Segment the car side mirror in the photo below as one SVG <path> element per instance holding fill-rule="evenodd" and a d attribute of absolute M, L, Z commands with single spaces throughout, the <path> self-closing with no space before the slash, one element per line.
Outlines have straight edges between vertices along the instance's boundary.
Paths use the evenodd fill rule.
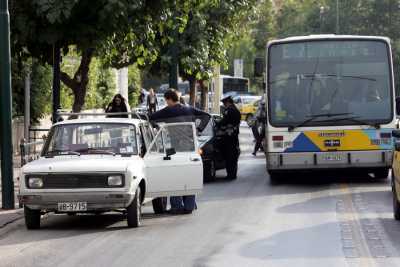
<path fill-rule="evenodd" d="M 169 148 L 167 149 L 166 150 L 166 157 L 165 155 L 164 160 L 171 160 L 171 155 L 172 155 L 176 154 L 176 150 L 173 148 Z"/>

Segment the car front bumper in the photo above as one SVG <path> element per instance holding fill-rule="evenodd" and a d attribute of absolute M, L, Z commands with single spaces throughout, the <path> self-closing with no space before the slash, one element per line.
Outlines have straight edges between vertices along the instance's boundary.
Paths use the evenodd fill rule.
<path fill-rule="evenodd" d="M 87 211 L 92 211 L 111 210 L 115 209 L 126 208 L 132 201 L 135 195 L 125 192 L 93 192 L 67 193 L 63 192 L 57 193 L 28 193 L 19 195 L 20 202 L 27 206 L 28 208 L 33 209 L 49 211 L 58 211 L 58 203 L 67 202 L 87 202 Z"/>

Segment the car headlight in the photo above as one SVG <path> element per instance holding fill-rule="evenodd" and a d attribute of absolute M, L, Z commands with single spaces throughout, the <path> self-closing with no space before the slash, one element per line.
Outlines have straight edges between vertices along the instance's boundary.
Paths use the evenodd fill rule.
<path fill-rule="evenodd" d="M 120 175 L 111 175 L 113 176 L 108 176 L 108 185 L 111 186 L 122 186 L 122 176 Z"/>
<path fill-rule="evenodd" d="M 28 180 L 28 184 L 29 188 L 42 188 L 44 184 L 42 178 L 34 177 L 30 177 Z"/>

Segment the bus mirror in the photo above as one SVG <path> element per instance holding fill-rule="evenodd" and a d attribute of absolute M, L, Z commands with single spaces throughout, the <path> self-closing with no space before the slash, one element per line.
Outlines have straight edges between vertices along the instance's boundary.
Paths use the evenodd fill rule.
<path fill-rule="evenodd" d="M 262 77 L 264 72 L 264 59 L 262 58 L 255 58 L 254 63 L 254 76 L 257 77 Z"/>
<path fill-rule="evenodd" d="M 396 102 L 395 100 L 396 104 L 396 115 L 399 116 L 400 116 L 400 97 L 396 97 Z"/>

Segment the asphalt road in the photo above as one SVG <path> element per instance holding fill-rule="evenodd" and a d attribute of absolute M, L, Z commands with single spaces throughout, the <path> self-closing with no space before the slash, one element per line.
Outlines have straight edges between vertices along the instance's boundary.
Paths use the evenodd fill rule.
<path fill-rule="evenodd" d="M 265 171 L 265 158 L 261 155 L 255 159 L 251 154 L 252 138 L 249 129 L 243 129 L 241 137 L 242 151 L 239 168 L 239 178 L 235 181 L 220 180 L 205 185 L 204 192 L 198 199 L 198 209 L 193 215 L 173 216 L 154 216 L 150 207 L 145 208 L 143 227 L 136 229 L 127 229 L 125 219 L 119 214 L 75 216 L 51 215 L 43 220 L 42 229 L 35 231 L 27 231 L 22 223 L 14 230 L 0 237 L 0 266 L 275 266 L 400 266 L 400 223 L 393 220 L 389 181 L 374 181 L 372 177 L 362 176 L 357 177 L 343 174 L 294 175 L 272 186 Z M 219 175 L 224 176 L 223 170 Z"/>

